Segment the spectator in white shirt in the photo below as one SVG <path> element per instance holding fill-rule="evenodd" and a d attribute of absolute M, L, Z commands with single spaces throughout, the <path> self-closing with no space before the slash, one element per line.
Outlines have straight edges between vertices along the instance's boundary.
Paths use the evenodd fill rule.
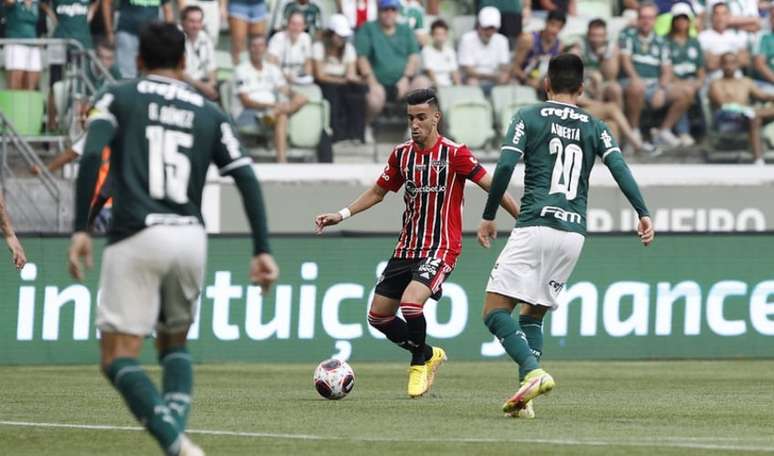
<path fill-rule="evenodd" d="M 278 162 L 282 163 L 286 162 L 287 135 L 287 125 L 289 116 L 298 111 L 307 101 L 304 95 L 293 93 L 290 89 L 279 67 L 271 63 L 264 61 L 267 45 L 266 37 L 262 35 L 255 35 L 250 39 L 249 52 L 250 59 L 239 65 L 235 71 L 235 86 L 238 101 L 235 105 L 234 115 L 237 126 L 241 129 L 250 129 L 261 134 L 266 133 L 269 128 L 273 127 L 275 144 Z"/>
<path fill-rule="evenodd" d="M 305 26 L 304 15 L 300 12 L 294 12 L 289 16 L 286 30 L 276 33 L 271 39 L 268 45 L 267 61 L 279 66 L 290 84 L 310 84 L 312 80 L 312 40 L 308 33 L 304 32 Z"/>
<path fill-rule="evenodd" d="M 507 38 L 497 32 L 501 24 L 500 11 L 493 7 L 485 7 L 480 10 L 476 30 L 465 33 L 460 40 L 458 54 L 459 63 L 467 85 L 480 85 L 486 91 L 490 90 L 495 85 L 508 83 L 510 73 L 510 54 Z"/>
<path fill-rule="evenodd" d="M 185 81 L 194 87 L 211 100 L 215 100 L 219 97 L 216 88 L 216 67 L 214 46 L 208 34 L 203 31 L 203 10 L 198 6 L 187 6 L 181 13 L 181 24 L 186 37 L 185 45 L 186 59 L 186 68 L 183 76 Z"/>
<path fill-rule="evenodd" d="M 313 62 L 315 81 L 321 88 L 324 98 L 329 101 L 331 108 L 331 127 L 333 132 L 332 141 L 353 140 L 364 142 L 367 82 L 357 74 L 356 66 L 357 56 L 354 46 L 346 40 L 353 34 L 346 17 L 340 14 L 333 14 L 329 19 L 326 29 L 322 34 L 322 40 L 313 44 Z"/>
<path fill-rule="evenodd" d="M 733 53 L 737 55 L 739 63 L 741 67 L 747 67 L 750 62 L 748 50 L 748 37 L 746 33 L 740 33 L 733 29 L 729 28 L 729 24 L 730 12 L 728 6 L 724 3 L 720 2 L 714 4 L 711 11 L 712 16 L 711 20 L 712 24 L 712 28 L 706 29 L 699 34 L 698 38 L 704 54 L 705 66 L 709 74 L 715 72 L 711 77 L 717 77 L 720 73 L 720 57 L 726 53 Z"/>
<path fill-rule="evenodd" d="M 731 0 L 727 1 L 721 0 L 711 0 L 706 3 L 708 7 L 713 8 L 716 3 L 724 3 L 729 7 L 728 27 L 740 32 L 744 32 L 751 38 L 750 34 L 754 34 L 761 30 L 762 26 L 759 10 L 759 4 L 758 0 Z M 762 5 L 767 2 L 761 2 Z"/>
<path fill-rule="evenodd" d="M 423 70 L 432 82 L 434 87 L 441 87 L 461 84 L 461 79 L 455 50 L 448 43 L 448 24 L 440 18 L 432 23 L 431 28 L 431 42 L 423 47 L 421 53 Z"/>

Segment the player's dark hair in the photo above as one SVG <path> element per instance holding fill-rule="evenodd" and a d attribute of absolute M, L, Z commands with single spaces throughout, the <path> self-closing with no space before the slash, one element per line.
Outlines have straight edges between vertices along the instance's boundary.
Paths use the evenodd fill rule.
<path fill-rule="evenodd" d="M 437 28 L 442 28 L 448 31 L 449 29 L 447 22 L 442 19 L 438 19 L 434 21 L 433 21 L 430 28 L 431 32 L 431 33 Z"/>
<path fill-rule="evenodd" d="M 580 89 L 583 81 L 584 73 L 584 66 L 582 60 L 577 55 L 570 53 L 565 53 L 554 57 L 549 61 L 548 74 L 548 78 L 551 89 L 554 93 L 576 94 Z"/>
<path fill-rule="evenodd" d="M 566 14 L 563 12 L 555 10 L 555 11 L 550 11 L 546 19 L 546 22 L 555 21 L 561 22 L 563 25 L 566 24 L 567 20 Z"/>
<path fill-rule="evenodd" d="M 175 24 L 153 21 L 144 26 L 140 32 L 140 40 L 139 53 L 147 70 L 162 69 L 175 69 L 184 57 L 185 49 L 185 35 Z"/>
<path fill-rule="evenodd" d="M 416 105 L 423 104 L 427 103 L 436 110 L 439 110 L 439 105 L 437 95 L 433 89 L 427 88 L 425 89 L 420 89 L 414 90 L 410 92 L 406 95 L 405 100 L 408 105 Z"/>
<path fill-rule="evenodd" d="M 588 30 L 595 28 L 606 28 L 607 26 L 606 21 L 603 20 L 605 19 L 600 18 L 596 18 L 592 20 L 591 20 L 588 25 Z"/>
<path fill-rule="evenodd" d="M 203 19 L 204 17 L 204 13 L 201 7 L 200 7 L 196 5 L 189 5 L 182 10 L 180 14 L 181 20 L 182 21 L 187 19 L 188 15 L 192 13 L 193 12 L 199 12 L 202 16 Z"/>

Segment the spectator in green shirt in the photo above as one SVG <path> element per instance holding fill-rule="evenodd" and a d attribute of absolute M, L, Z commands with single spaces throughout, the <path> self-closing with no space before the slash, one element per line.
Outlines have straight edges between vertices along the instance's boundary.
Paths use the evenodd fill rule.
<path fill-rule="evenodd" d="M 298 12 L 303 14 L 305 22 L 305 29 L 304 31 L 314 38 L 316 37 L 321 28 L 322 13 L 319 6 L 309 0 L 293 0 L 286 4 L 283 10 L 282 19 L 283 17 L 283 26 L 287 27 L 288 20 L 291 14 Z"/>
<path fill-rule="evenodd" d="M 110 44 L 115 44 L 117 63 L 123 77 L 129 79 L 138 77 L 136 61 L 139 50 L 139 34 L 142 27 L 147 23 L 158 20 L 160 9 L 163 13 L 164 21 L 169 22 L 174 22 L 173 9 L 169 0 L 121 0 L 118 9 L 119 16 L 114 35 L 113 24 L 112 0 L 101 0 L 103 17 L 106 28 L 106 38 Z M 181 5 L 183 0 L 178 0 Z"/>
<path fill-rule="evenodd" d="M 755 72 L 755 80 L 759 87 L 768 92 L 774 92 L 774 3 L 769 8 L 769 19 L 771 26 L 771 30 L 761 34 L 754 49 L 753 56 L 753 65 Z"/>
<path fill-rule="evenodd" d="M 34 46 L 12 44 L 5 46 L 4 52 L 5 62 L 5 68 L 8 72 L 8 88 L 12 90 L 37 90 L 42 65 L 40 47 Z M 37 38 L 37 31 L 36 27 L 39 15 L 39 0 L 4 0 L 6 20 L 6 38 L 33 39 Z"/>
<path fill-rule="evenodd" d="M 399 0 L 379 0 L 378 20 L 365 23 L 356 33 L 355 44 L 358 57 L 358 68 L 360 73 L 368 82 L 369 86 L 367 120 L 369 124 L 381 113 L 387 100 L 392 101 L 400 100 L 410 90 L 429 87 L 431 82 L 425 77 L 419 74 L 420 65 L 419 48 L 413 33 L 406 24 L 397 24 L 398 11 L 401 5 Z M 373 142 L 372 130 L 366 127 L 366 142 Z"/>
<path fill-rule="evenodd" d="M 621 74 L 620 84 L 624 88 L 627 118 L 634 129 L 636 137 L 641 138 L 640 125 L 640 116 L 647 103 L 651 108 L 657 110 L 668 106 L 667 112 L 659 127 L 651 132 L 655 146 L 678 147 L 681 143 L 671 130 L 693 102 L 693 98 L 683 89 L 672 82 L 673 73 L 669 52 L 669 46 L 665 39 L 655 34 L 654 27 L 658 9 L 655 3 L 645 1 L 639 7 L 636 29 L 629 32 L 625 31 L 620 34 Z"/>

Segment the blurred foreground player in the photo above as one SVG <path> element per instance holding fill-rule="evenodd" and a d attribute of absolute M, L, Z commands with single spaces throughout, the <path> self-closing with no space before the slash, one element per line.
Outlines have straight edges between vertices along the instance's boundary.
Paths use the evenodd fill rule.
<path fill-rule="evenodd" d="M 278 269 L 269 251 L 262 193 L 248 157 L 244 156 L 227 117 L 213 104 L 182 80 L 185 63 L 183 34 L 175 25 L 152 22 L 141 31 L 138 64 L 145 77 L 106 88 L 98 97 L 89 121 L 85 148 L 76 185 L 76 220 L 69 253 L 70 272 L 78 281 L 84 278 L 83 259 L 87 268 L 92 264 L 92 243 L 86 227 L 102 149 L 109 144 L 113 202 L 113 220 L 103 254 L 100 280 L 101 296 L 96 325 L 101 329 L 101 366 L 104 373 L 125 400 L 133 415 L 145 426 L 167 455 L 203 455 L 203 451 L 189 440 L 184 433 L 191 404 L 192 378 L 191 358 L 186 348 L 186 338 L 201 290 L 206 260 L 206 238 L 201 211 L 202 193 L 210 161 L 216 164 L 222 175 L 231 175 L 240 191 L 253 234 L 254 250 L 249 277 L 266 291 L 278 276 Z M 137 361 L 144 339 L 155 330 L 160 364 L 164 368 L 161 394 Z"/>
<path fill-rule="evenodd" d="M 646 205 L 612 134 L 606 125 L 578 107 L 577 102 L 583 91 L 583 63 L 575 54 L 564 54 L 550 59 L 545 89 L 549 100 L 520 110 L 513 117 L 503 145 L 478 233 L 479 242 L 488 249 L 496 233 L 495 217 L 498 203 L 508 186 L 515 166 L 521 158 L 525 163 L 524 194 L 516 226 L 493 268 L 487 285 L 483 316 L 485 324 L 501 343 L 508 354 L 519 366 L 520 388 L 503 406 L 503 411 L 511 416 L 534 417 L 532 399 L 553 389 L 555 380 L 538 365 L 543 345 L 542 320 L 547 310 L 557 308 L 557 297 L 570 276 L 580 255 L 586 232 L 586 205 L 590 172 L 598 156 L 603 161 L 639 217 L 638 235 L 645 247 L 653 241 L 654 233 Z M 510 315 L 517 304 L 521 304 L 518 324 Z"/>
<path fill-rule="evenodd" d="M 376 184 L 339 212 L 319 215 L 315 220 L 318 234 L 327 226 L 334 225 L 381 202 L 388 191 L 398 191 L 405 183 L 403 227 L 393 254 L 378 282 L 368 316 L 368 322 L 388 337 L 386 338 L 412 353 L 409 372 L 408 395 L 414 398 L 424 395 L 432 386 L 437 369 L 446 358 L 445 350 L 426 344 L 426 322 L 422 308 L 429 298 L 440 299 L 444 280 L 452 273 L 461 250 L 463 196 L 466 180 L 472 180 L 487 192 L 491 185 L 491 178 L 466 146 L 454 143 L 441 135 L 438 130 L 441 116 L 435 91 L 428 89 L 421 89 L 409 93 L 406 98 L 408 120 L 412 139 L 394 148 L 383 173 Z M 502 204 L 514 218 L 518 216 L 518 206 L 510 196 L 501 194 Z M 395 316 L 399 307 L 406 321 Z"/>

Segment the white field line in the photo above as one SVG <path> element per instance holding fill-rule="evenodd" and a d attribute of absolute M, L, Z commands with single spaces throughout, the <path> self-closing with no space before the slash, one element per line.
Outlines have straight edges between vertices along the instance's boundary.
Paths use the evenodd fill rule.
<path fill-rule="evenodd" d="M 586 440 L 570 439 L 505 438 L 418 438 L 321 436 L 317 435 L 256 432 L 247 432 L 212 430 L 187 430 L 187 434 L 204 435 L 297 440 L 328 441 L 380 442 L 439 443 L 518 443 L 547 444 L 573 446 L 622 446 L 645 447 L 678 448 L 709 450 L 774 452 L 774 446 L 752 446 L 728 444 L 705 443 L 701 442 L 702 438 L 684 437 L 658 437 L 658 440 L 623 440 L 601 439 Z M 0 426 L 5 426 L 91 430 L 126 431 L 143 431 L 145 428 L 134 426 L 120 426 L 14 421 L 0 421 Z M 710 437 L 703 440 L 707 441 L 720 439 Z"/>

